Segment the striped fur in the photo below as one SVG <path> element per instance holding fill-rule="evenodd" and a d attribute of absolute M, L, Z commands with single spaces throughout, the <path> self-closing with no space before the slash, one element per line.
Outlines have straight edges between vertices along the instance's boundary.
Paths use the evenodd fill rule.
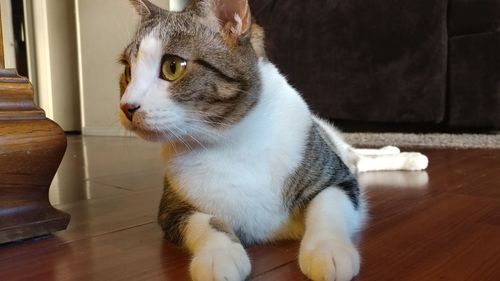
<path fill-rule="evenodd" d="M 187 222 L 190 216 L 194 214 L 196 210 L 193 206 L 180 197 L 172 188 L 167 178 L 164 183 L 164 191 L 160 201 L 158 216 L 158 222 L 164 232 L 167 239 L 177 245 L 183 245 L 186 227 Z"/>
<path fill-rule="evenodd" d="M 357 180 L 343 161 L 335 152 L 336 148 L 327 133 L 319 126 L 315 123 L 310 129 L 306 147 L 304 153 L 304 157 L 300 165 L 288 178 L 283 192 L 284 202 L 288 209 L 292 210 L 309 202 L 319 193 L 325 189 L 330 187 L 335 186 L 343 190 L 348 196 L 355 208 L 358 208 L 360 204 L 360 194 Z"/>

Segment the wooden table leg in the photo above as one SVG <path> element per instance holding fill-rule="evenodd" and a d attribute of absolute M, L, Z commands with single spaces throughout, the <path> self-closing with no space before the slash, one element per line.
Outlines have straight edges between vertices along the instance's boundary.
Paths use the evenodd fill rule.
<path fill-rule="evenodd" d="M 69 222 L 70 216 L 53 208 L 49 201 L 48 196 L 49 187 L 62 160 L 66 147 L 66 138 L 63 131 L 57 124 L 46 118 L 44 112 L 33 103 L 33 94 L 32 87 L 27 79 L 19 76 L 13 70 L 0 70 L 0 243 L 4 243 L 44 235 L 65 229 Z"/>

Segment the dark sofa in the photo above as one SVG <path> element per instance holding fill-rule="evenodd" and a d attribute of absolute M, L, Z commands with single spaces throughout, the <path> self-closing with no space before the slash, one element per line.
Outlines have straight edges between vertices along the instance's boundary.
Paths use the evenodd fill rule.
<path fill-rule="evenodd" d="M 255 19 L 266 31 L 267 56 L 273 61 L 304 96 L 314 110 L 324 117 L 334 120 L 344 120 L 370 122 L 420 124 L 436 124 L 453 127 L 478 127 L 496 129 L 500 128 L 500 0 L 317 0 L 313 1 L 273 0 L 250 0 Z"/>

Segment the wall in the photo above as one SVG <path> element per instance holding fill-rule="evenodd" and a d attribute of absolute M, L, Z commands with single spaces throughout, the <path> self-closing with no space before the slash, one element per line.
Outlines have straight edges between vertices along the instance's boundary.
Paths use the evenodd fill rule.
<path fill-rule="evenodd" d="M 170 4 L 170 9 L 174 11 L 179 11 L 183 10 L 185 6 L 189 1 L 190 0 L 169 0 Z"/>
<path fill-rule="evenodd" d="M 138 20 L 139 20 L 129 2 L 124 0 L 75 0 L 77 17 L 79 59 L 80 87 L 83 133 L 87 135 L 126 135 L 119 122 L 119 92 L 118 79 L 124 68 L 117 63 L 119 56 L 131 39 L 135 31 Z M 168 7 L 168 0 L 153 0 L 154 3 L 164 8 Z"/>
<path fill-rule="evenodd" d="M 34 38 L 34 44 L 28 44 L 30 67 L 30 73 L 35 74 L 37 83 L 35 88 L 37 92 L 39 105 L 46 111 L 46 115 L 55 121 L 66 131 L 79 131 L 81 128 L 79 98 L 76 34 L 75 5 L 73 1 L 45 0 L 28 0 L 24 2 L 27 7 L 27 26 L 28 38 Z M 32 30 L 29 28 L 32 22 Z M 33 51 L 30 46 L 34 47 Z"/>
<path fill-rule="evenodd" d="M 3 34 L 4 56 L 5 68 L 16 68 L 16 59 L 15 54 L 14 39 L 12 21 L 12 16 L 10 0 L 0 0 L 1 10 L 0 8 L 1 13 L 2 27 Z"/>
<path fill-rule="evenodd" d="M 34 29 L 35 29 L 33 13 L 33 9 L 32 0 L 23 0 L 24 8 L 24 19 L 25 35 L 27 56 L 28 70 L 28 74 L 34 90 L 34 99 L 36 104 L 39 104 L 38 86 L 37 65 L 36 49 Z M 77 101 L 79 105 L 79 98 Z"/>

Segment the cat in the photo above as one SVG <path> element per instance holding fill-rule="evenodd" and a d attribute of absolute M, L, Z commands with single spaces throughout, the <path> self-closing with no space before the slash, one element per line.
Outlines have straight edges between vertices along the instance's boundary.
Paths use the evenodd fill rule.
<path fill-rule="evenodd" d="M 192 280 L 245 280 L 251 272 L 251 263 L 243 246 L 285 239 L 300 239 L 299 264 L 301 271 L 312 280 L 350 281 L 360 271 L 360 256 L 351 239 L 352 234 L 361 228 L 365 220 L 366 206 L 355 175 L 361 171 L 398 169 L 407 170 L 421 170 L 427 167 L 428 159 L 420 153 L 402 153 L 395 147 L 363 150 L 355 149 L 346 143 L 334 126 L 312 114 L 303 99 L 265 55 L 263 29 L 253 22 L 247 0 L 193 0 L 183 12 L 173 12 L 162 9 L 146 0 L 130 0 L 141 19 L 135 38 L 124 50 L 121 60 L 125 68 L 120 80 L 121 98 L 121 119 L 123 126 L 145 139 L 162 143 L 162 154 L 165 161 L 165 184 L 159 210 L 158 221 L 168 240 L 189 250 L 193 256 L 189 269 Z"/>

